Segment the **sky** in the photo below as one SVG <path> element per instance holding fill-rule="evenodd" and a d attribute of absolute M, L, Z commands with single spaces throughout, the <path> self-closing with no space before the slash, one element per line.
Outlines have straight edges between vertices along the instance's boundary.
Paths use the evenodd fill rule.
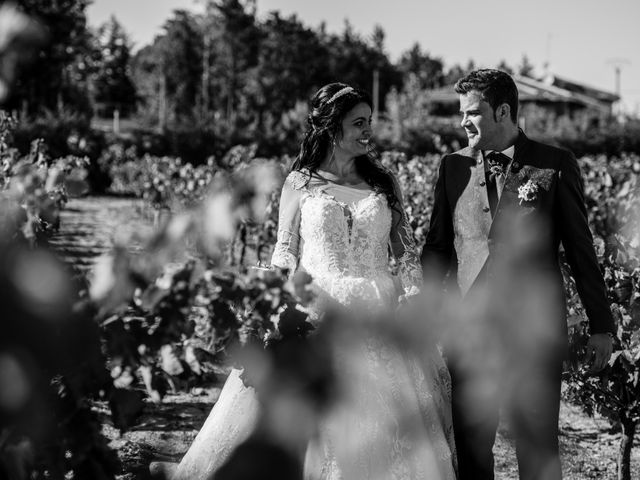
<path fill-rule="evenodd" d="M 640 0 L 442 0 L 256 0 L 260 19 L 275 10 L 286 16 L 294 14 L 307 26 L 316 27 L 324 21 L 329 32 L 342 32 L 346 18 L 362 36 L 371 35 L 375 25 L 381 25 L 386 34 L 386 50 L 392 60 L 396 60 L 415 43 L 433 56 L 440 57 L 448 68 L 457 63 L 466 65 L 471 58 L 477 66 L 494 67 L 503 59 L 511 66 L 519 65 L 525 53 L 538 74 L 542 74 L 545 62 L 549 62 L 549 70 L 559 76 L 613 92 L 616 87 L 615 66 L 620 68 L 620 88 L 626 112 L 640 114 Z M 197 0 L 94 0 L 87 10 L 90 25 L 96 27 L 114 15 L 124 27 L 137 49 L 149 43 L 161 33 L 163 24 L 176 8 L 202 12 L 204 2 Z"/>

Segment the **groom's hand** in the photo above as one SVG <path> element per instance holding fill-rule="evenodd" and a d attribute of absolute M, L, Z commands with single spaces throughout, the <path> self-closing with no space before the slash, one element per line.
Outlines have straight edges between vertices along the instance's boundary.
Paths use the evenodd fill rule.
<path fill-rule="evenodd" d="M 613 350 L 613 342 L 611 337 L 607 334 L 592 334 L 588 341 L 586 349 L 587 349 L 587 358 L 590 365 L 589 370 L 590 373 L 596 373 L 604 369 L 610 358 Z"/>

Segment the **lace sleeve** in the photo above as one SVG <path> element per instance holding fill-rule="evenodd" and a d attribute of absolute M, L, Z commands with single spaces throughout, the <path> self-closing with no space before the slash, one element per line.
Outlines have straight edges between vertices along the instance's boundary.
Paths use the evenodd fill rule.
<path fill-rule="evenodd" d="M 282 190 L 279 207 L 279 216 L 277 238 L 276 243 L 271 260 L 271 265 L 283 269 L 288 269 L 291 273 L 295 271 L 298 259 L 300 242 L 299 230 L 300 220 L 300 207 L 301 189 L 304 184 L 301 172 L 292 172 L 285 181 Z"/>
<path fill-rule="evenodd" d="M 417 250 L 414 238 L 404 206 L 401 190 L 395 178 L 394 181 L 395 192 L 398 202 L 392 210 L 392 226 L 390 236 L 390 245 L 392 253 L 399 265 L 400 269 L 399 273 L 402 286 L 405 294 L 410 294 L 417 293 L 422 286 L 423 282 L 422 271 L 419 254 Z"/>

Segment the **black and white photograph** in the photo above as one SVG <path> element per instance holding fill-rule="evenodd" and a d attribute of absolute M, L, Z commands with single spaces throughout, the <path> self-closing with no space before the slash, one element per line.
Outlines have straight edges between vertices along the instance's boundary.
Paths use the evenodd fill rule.
<path fill-rule="evenodd" d="M 636 0 L 343 1 L 277 0 L 0 0 L 0 480 L 632 480 L 640 477 L 640 3 Z"/>

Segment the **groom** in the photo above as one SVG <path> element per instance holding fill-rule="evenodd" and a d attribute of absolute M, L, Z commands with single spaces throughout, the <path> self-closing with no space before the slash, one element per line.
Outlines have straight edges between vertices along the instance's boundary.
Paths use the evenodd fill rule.
<path fill-rule="evenodd" d="M 460 101 L 461 124 L 468 136 L 468 147 L 442 158 L 435 190 L 434 205 L 422 258 L 425 277 L 448 278 L 450 286 L 461 292 L 463 308 L 446 335 L 444 344 L 453 382 L 453 420 L 461 480 L 494 479 L 492 450 L 501 411 L 515 440 L 520 479 L 544 480 L 562 479 L 557 443 L 562 364 L 567 352 L 564 287 L 558 257 L 562 245 L 589 321 L 591 334 L 586 351 L 592 372 L 602 370 L 611 356 L 614 325 L 588 225 L 580 168 L 571 152 L 530 140 L 517 126 L 518 90 L 511 76 L 499 70 L 483 69 L 471 72 L 454 85 Z"/>

